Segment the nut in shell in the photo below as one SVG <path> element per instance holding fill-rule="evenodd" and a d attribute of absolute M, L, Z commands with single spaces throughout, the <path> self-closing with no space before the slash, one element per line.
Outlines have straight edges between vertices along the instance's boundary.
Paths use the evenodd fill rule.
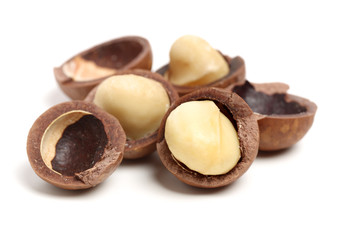
<path fill-rule="evenodd" d="M 176 40 L 170 51 L 170 63 L 163 66 L 156 71 L 171 82 L 179 94 L 181 96 L 201 88 L 208 87 L 215 87 L 224 88 L 233 83 L 245 81 L 245 65 L 244 60 L 240 57 L 231 58 L 214 49 L 203 39 L 196 36 L 186 35 Z"/>
<path fill-rule="evenodd" d="M 183 96 L 170 107 L 162 121 L 159 131 L 157 141 L 157 148 L 160 159 L 166 168 L 181 181 L 193 186 L 204 188 L 214 188 L 224 186 L 233 182 L 243 175 L 251 165 L 257 155 L 258 150 L 259 134 L 257 121 L 256 117 L 245 101 L 236 94 L 231 94 L 227 91 L 215 88 L 204 88 Z M 206 111 L 215 114 L 216 120 L 225 117 L 224 121 L 225 125 L 233 125 L 223 129 L 223 124 L 219 125 L 211 116 L 211 126 L 215 122 L 218 127 L 206 127 L 203 131 L 203 136 L 188 136 L 182 138 L 185 142 L 172 147 L 170 145 L 172 141 L 167 139 L 167 133 L 172 134 L 165 128 L 172 128 L 168 125 L 176 125 L 175 133 L 181 141 L 179 134 L 185 135 L 184 130 L 189 134 L 195 134 L 200 135 L 200 131 L 187 130 L 187 128 L 195 128 L 195 125 L 201 125 L 197 122 L 190 117 L 188 111 L 183 111 L 185 120 L 179 122 L 166 124 L 171 115 L 184 104 L 199 101 L 205 102 L 212 107 Z M 225 137 L 221 142 L 217 137 L 208 137 L 212 134 L 215 134 L 214 130 L 218 131 L 222 129 L 231 133 L 224 135 L 219 133 L 215 135 Z M 193 164 L 179 158 L 193 156 Z M 191 148 L 185 148 L 184 144 L 191 145 Z M 213 142 L 205 144 L 210 138 Z M 225 146 L 218 146 L 218 144 L 225 144 Z M 219 153 L 216 149 L 220 149 L 222 153 Z M 198 144 L 206 147 L 200 148 Z M 210 147 L 207 145 L 215 145 L 215 147 Z M 202 124 L 203 129 L 207 124 Z M 216 105 L 217 111 L 213 110 Z M 230 132 L 235 130 L 235 134 Z M 200 170 L 203 168 L 207 171 Z M 240 156 L 236 155 L 240 152 Z M 202 110 L 202 115 L 205 110 Z M 200 113 L 193 113 L 197 115 Z M 179 118 L 172 117 L 179 120 Z"/>
<path fill-rule="evenodd" d="M 144 70 L 134 69 L 136 70 L 128 70 L 119 72 L 113 76 L 105 80 L 91 91 L 85 99 L 85 101 L 94 103 L 117 118 L 120 122 L 125 130 L 127 137 L 124 157 L 128 159 L 134 159 L 143 157 L 155 151 L 156 149 L 156 139 L 159 125 L 163 116 L 166 112 L 169 106 L 173 104 L 178 99 L 178 95 L 172 85 L 159 74 Z"/>

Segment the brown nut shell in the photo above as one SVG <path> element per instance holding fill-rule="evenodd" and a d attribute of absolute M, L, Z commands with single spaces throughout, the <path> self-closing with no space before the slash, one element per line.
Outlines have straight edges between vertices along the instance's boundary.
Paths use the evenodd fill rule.
<path fill-rule="evenodd" d="M 245 64 L 244 60 L 240 57 L 238 56 L 234 58 L 230 58 L 229 56 L 225 55 L 223 55 L 228 64 L 230 69 L 228 74 L 222 78 L 214 81 L 208 84 L 197 86 L 183 86 L 173 85 L 176 90 L 180 96 L 182 96 L 193 91 L 206 87 L 212 87 L 225 88 L 230 85 L 234 83 L 240 82 L 244 82 L 245 80 Z M 162 77 L 169 68 L 169 64 L 166 64 L 156 71 L 158 73 L 162 75 Z"/>
<path fill-rule="evenodd" d="M 135 159 L 143 157 L 150 154 L 156 150 L 156 141 L 158 130 L 146 137 L 136 140 L 131 140 L 127 139 L 126 143 L 125 148 L 124 158 L 129 159 Z M 115 75 L 119 75 L 132 74 L 144 77 L 151 79 L 160 83 L 166 91 L 168 95 L 170 102 L 171 106 L 179 97 L 176 91 L 173 86 L 160 75 L 156 73 L 146 70 L 135 69 L 133 70 L 126 70 L 117 72 Z M 85 99 L 86 102 L 93 102 L 97 89 L 97 85 L 87 96 Z"/>
<path fill-rule="evenodd" d="M 123 158 L 126 136 L 118 120 L 95 105 L 90 103 L 79 101 L 72 101 L 59 104 L 52 107 L 42 114 L 34 123 L 29 132 L 27 140 L 27 152 L 30 164 L 37 175 L 46 181 L 60 188 L 73 190 L 90 188 L 95 186 L 103 181 L 112 174 L 121 162 Z M 52 152 L 53 159 L 45 157 Z"/>
<path fill-rule="evenodd" d="M 176 102 L 172 105 L 162 120 L 157 139 L 157 151 L 162 162 L 167 169 L 180 180 L 185 183 L 196 187 L 207 188 L 214 188 L 227 185 L 233 182 L 243 175 L 251 165 L 257 155 L 258 150 L 259 136 L 258 126 L 256 117 L 244 100 L 234 93 L 230 93 L 222 89 L 212 88 L 204 88 L 183 96 Z M 190 101 L 197 101 L 200 100 L 213 100 L 220 109 L 235 125 L 238 135 L 241 153 L 241 158 L 234 168 L 225 174 L 219 175 L 204 175 L 197 172 L 181 166 L 177 161 L 169 149 L 165 137 L 165 129 L 166 121 L 171 112 L 182 103 Z"/>
<path fill-rule="evenodd" d="M 99 66 L 117 70 L 136 69 L 145 69 L 150 70 L 152 66 L 152 52 L 150 44 L 147 39 L 137 36 L 127 36 L 108 41 L 95 46 L 80 53 L 71 58 L 61 65 L 60 67 L 54 68 L 54 73 L 57 83 L 66 95 L 75 100 L 83 100 L 89 92 L 93 88 L 106 78 L 113 74 L 103 77 L 92 79 L 85 81 L 76 81 L 64 72 L 64 65 L 72 61 L 77 57 L 80 57 L 86 60 L 94 62 L 95 64 Z"/>
<path fill-rule="evenodd" d="M 302 139 L 311 127 L 312 126 L 317 109 L 317 105 L 307 99 L 286 93 L 290 86 L 284 83 L 261 83 L 263 84 L 245 82 L 230 86 L 228 89 L 236 92 L 244 98 L 245 91 L 252 91 L 251 88 L 255 90 L 259 94 L 257 100 L 255 95 L 252 101 L 245 99 L 256 114 L 258 119 L 260 134 L 260 139 L 259 150 L 264 151 L 274 151 L 288 148 L 295 144 Z M 261 108 L 268 106 L 273 110 L 263 110 L 259 111 L 258 106 L 254 105 L 259 103 L 263 104 Z M 267 100 L 261 100 L 262 96 Z M 274 109 L 276 105 L 278 109 Z M 243 90 L 243 93 L 238 92 Z M 275 103 L 271 101 L 277 101 Z"/>

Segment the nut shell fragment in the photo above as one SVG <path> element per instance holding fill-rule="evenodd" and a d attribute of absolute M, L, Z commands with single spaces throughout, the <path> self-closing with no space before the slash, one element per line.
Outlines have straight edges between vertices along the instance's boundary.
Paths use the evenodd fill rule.
<path fill-rule="evenodd" d="M 196 187 L 207 188 L 214 188 L 227 185 L 233 182 L 243 175 L 251 165 L 257 155 L 258 149 L 259 135 L 257 121 L 256 117 L 246 103 L 236 93 L 229 94 L 229 92 L 221 89 L 213 88 L 204 88 L 184 96 L 172 105 L 161 122 L 157 140 L 157 151 L 162 162 L 167 169 L 180 180 L 185 183 Z M 173 155 L 169 149 L 165 137 L 165 129 L 166 121 L 169 115 L 176 107 L 185 102 L 200 100 L 211 100 L 215 102 L 222 112 L 226 113 L 231 120 L 235 123 L 239 139 L 241 154 L 241 158 L 234 168 L 233 168 L 227 173 L 219 175 L 204 175 L 189 169 L 181 164 Z"/>
<path fill-rule="evenodd" d="M 275 105 L 280 108 L 271 113 L 267 111 L 266 113 L 261 112 L 257 112 L 255 104 L 262 102 L 260 99 L 256 100 L 257 99 L 252 100 L 249 104 L 257 116 L 260 133 L 260 137 L 259 150 L 264 151 L 275 151 L 288 148 L 295 144 L 302 139 L 311 127 L 312 126 L 317 109 L 317 105 L 307 99 L 287 93 L 289 86 L 283 83 L 261 83 L 263 84 L 246 82 L 235 84 L 227 88 L 227 89 L 235 92 L 249 84 L 250 88 L 254 88 L 255 91 L 266 95 L 267 97 L 280 100 L 280 102 Z"/>
<path fill-rule="evenodd" d="M 42 114 L 34 123 L 29 132 L 27 142 L 27 152 L 30 164 L 37 175 L 46 181 L 60 188 L 73 190 L 93 187 L 100 183 L 110 176 L 122 161 L 126 137 L 124 132 L 119 123 L 118 120 L 93 104 L 80 101 L 73 101 L 59 104 L 52 107 Z M 72 175 L 67 175 L 60 173 L 47 164 L 43 158 L 45 158 L 45 154 L 40 151 L 46 147 L 42 148 L 42 144 L 48 144 L 48 140 L 43 141 L 43 138 L 46 138 L 46 130 L 53 126 L 55 121 L 65 114 L 68 114 L 72 112 L 81 112 L 92 116 L 101 121 L 107 139 L 102 154 L 96 163 L 90 168 Z M 73 154 L 73 152 L 68 152 L 65 154 Z M 75 160 L 79 156 L 73 156 Z"/>
<path fill-rule="evenodd" d="M 302 139 L 306 134 L 312 126 L 317 109 L 317 105 L 309 100 L 295 95 L 287 94 L 287 99 L 290 101 L 295 101 L 301 105 L 306 107 L 307 111 L 301 114 L 268 116 L 260 116 L 258 121 L 260 132 L 260 141 L 259 150 L 264 151 L 274 151 L 288 148 L 292 146 Z"/>
<path fill-rule="evenodd" d="M 116 72 L 120 70 L 134 69 L 137 68 L 150 70 L 152 66 L 152 54 L 151 47 L 147 39 L 137 36 L 128 36 L 115 39 L 99 44 L 76 55 L 68 60 L 59 67 L 54 68 L 54 74 L 57 82 L 64 93 L 74 100 L 83 100 L 89 92 L 93 88 L 106 78 L 112 75 Z M 71 69 L 70 64 L 75 65 L 74 62 L 77 64 L 83 64 L 88 66 L 82 71 L 91 72 L 95 71 L 96 66 L 100 67 L 100 71 L 107 75 L 103 77 L 99 76 L 83 81 L 77 81 L 66 72 L 66 69 Z M 83 75 L 83 72 L 80 72 L 79 75 Z"/>

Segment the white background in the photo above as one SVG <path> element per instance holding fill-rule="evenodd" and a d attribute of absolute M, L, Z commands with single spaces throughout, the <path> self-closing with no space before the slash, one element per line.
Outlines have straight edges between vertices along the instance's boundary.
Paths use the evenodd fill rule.
<path fill-rule="evenodd" d="M 346 157 L 345 124 L 346 10 L 341 1 L 219 1 L 99 1 L 94 2 L 50 1 L 0 1 L 0 27 L 1 135 L 1 170 L 0 239 L 188 239 L 318 239 L 345 239 L 346 211 L 345 183 Z M 214 47 L 231 56 L 241 56 L 245 59 L 248 79 L 254 82 L 280 81 L 290 85 L 290 93 L 310 99 L 319 106 L 314 124 L 303 140 L 289 150 L 272 154 L 260 154 L 246 174 L 234 184 L 221 189 L 209 190 L 193 188 L 180 182 L 165 169 L 155 154 L 145 159 L 123 162 L 111 177 L 94 189 L 74 192 L 59 189 L 41 180 L 31 169 L 26 154 L 26 138 L 31 125 L 40 114 L 53 105 L 69 100 L 58 87 L 53 76 L 53 69 L 78 52 L 105 41 L 127 35 L 141 35 L 151 42 L 154 57 L 153 70 L 168 62 L 168 52 L 171 45 L 177 38 L 186 34 L 198 35 L 206 40 Z"/>

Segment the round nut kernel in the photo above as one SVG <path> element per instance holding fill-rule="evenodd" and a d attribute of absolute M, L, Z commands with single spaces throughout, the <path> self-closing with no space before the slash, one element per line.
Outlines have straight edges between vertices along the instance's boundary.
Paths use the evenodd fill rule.
<path fill-rule="evenodd" d="M 94 100 L 94 103 L 109 113 L 115 116 L 120 122 L 125 131 L 128 139 L 137 140 L 150 134 L 157 130 L 163 117 L 170 105 L 170 101 L 167 93 L 163 86 L 158 82 L 141 76 L 130 74 L 125 75 L 117 75 L 109 78 L 102 82 L 97 89 Z"/>
<path fill-rule="evenodd" d="M 172 111 L 166 121 L 165 136 L 168 147 L 176 159 L 184 164 L 190 169 L 205 175 L 215 175 L 224 174 L 230 171 L 237 163 L 241 155 L 239 145 L 238 135 L 232 123 L 220 110 L 213 101 L 206 100 L 204 101 L 191 101 L 182 104 Z"/>
<path fill-rule="evenodd" d="M 182 85 L 189 86 L 204 85 L 226 76 L 230 70 L 228 64 L 220 53 L 214 49 L 203 39 L 196 36 L 187 35 L 181 37 L 175 41 L 170 50 L 170 58 L 169 71 L 166 72 L 166 78 L 175 85 L 182 86 Z"/>
<path fill-rule="evenodd" d="M 137 159 L 148 155 L 156 150 L 156 142 L 158 130 L 158 126 L 155 131 L 150 134 L 147 134 L 143 137 L 139 139 L 131 139 L 127 136 L 125 147 L 124 158 L 129 159 Z M 169 100 L 169 105 L 172 105 L 179 97 L 176 91 L 170 82 L 166 81 L 160 74 L 149 71 L 147 70 L 135 69 L 133 70 L 118 71 L 115 76 L 133 75 L 140 76 L 146 79 L 149 79 L 149 83 L 155 82 L 161 85 L 165 90 Z M 126 107 L 126 111 L 131 111 L 129 107 L 131 103 L 130 102 L 136 99 L 141 98 L 141 94 L 145 92 L 153 92 L 149 89 L 139 88 L 139 94 L 132 99 L 133 91 L 126 91 L 130 94 L 128 97 L 128 102 L 122 107 Z M 95 96 L 98 89 L 99 85 L 93 89 L 83 101 L 90 102 L 94 102 Z M 118 101 L 117 96 L 114 95 L 114 102 Z M 157 111 L 150 108 L 153 107 L 149 107 L 148 111 Z M 137 118 L 133 120 L 138 122 L 142 120 Z M 137 104 L 133 104 L 131 105 L 135 105 L 135 109 L 139 108 Z M 140 100 L 138 104 L 142 104 L 144 102 Z M 125 102 L 120 99 L 119 102 Z M 134 84 L 130 84 L 131 87 Z M 138 110 L 142 112 L 142 109 Z M 158 102 L 162 102 L 161 100 Z M 155 104 L 152 106 L 156 106 Z M 147 116 L 144 117 L 147 118 Z"/>

